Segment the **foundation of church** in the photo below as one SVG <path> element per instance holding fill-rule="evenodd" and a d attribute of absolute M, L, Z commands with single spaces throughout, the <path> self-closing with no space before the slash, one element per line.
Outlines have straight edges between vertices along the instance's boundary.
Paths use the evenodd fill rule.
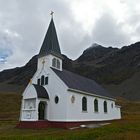
<path fill-rule="evenodd" d="M 19 124 L 17 124 L 16 128 L 23 129 L 38 129 L 53 128 L 62 128 L 67 129 L 75 127 L 80 127 L 80 125 L 92 124 L 105 123 L 111 122 L 111 120 L 107 121 L 89 121 L 73 122 L 60 122 L 48 121 L 42 120 L 44 121 L 20 121 Z M 113 121 L 115 121 L 114 119 Z"/>

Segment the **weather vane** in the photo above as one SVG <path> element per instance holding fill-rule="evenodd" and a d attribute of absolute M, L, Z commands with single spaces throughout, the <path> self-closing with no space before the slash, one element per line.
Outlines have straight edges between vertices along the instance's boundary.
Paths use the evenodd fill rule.
<path fill-rule="evenodd" d="M 53 16 L 54 12 L 52 10 L 50 14 L 53 19 Z"/>

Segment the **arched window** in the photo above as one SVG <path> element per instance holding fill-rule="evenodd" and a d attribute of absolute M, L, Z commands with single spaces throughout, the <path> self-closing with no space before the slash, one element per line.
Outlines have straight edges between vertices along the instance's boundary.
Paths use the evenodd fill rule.
<path fill-rule="evenodd" d="M 57 58 L 57 68 L 60 69 L 60 62 Z"/>
<path fill-rule="evenodd" d="M 55 67 L 56 67 L 56 62 L 57 64 L 56 60 L 57 62 L 56 58 L 53 58 L 52 62 L 52 66 Z"/>
<path fill-rule="evenodd" d="M 98 112 L 98 100 L 96 98 L 94 101 L 94 111 L 97 112 Z"/>
<path fill-rule="evenodd" d="M 82 111 L 87 111 L 87 99 L 88 98 L 84 97 L 82 99 Z"/>
<path fill-rule="evenodd" d="M 44 85 L 44 75 L 42 75 L 41 78 L 41 85 Z"/>
<path fill-rule="evenodd" d="M 107 113 L 107 103 L 108 102 L 104 101 L 104 112 Z"/>

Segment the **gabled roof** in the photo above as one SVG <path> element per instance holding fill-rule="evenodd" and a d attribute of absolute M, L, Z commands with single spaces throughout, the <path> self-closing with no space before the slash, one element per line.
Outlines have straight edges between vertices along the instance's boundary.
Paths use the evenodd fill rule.
<path fill-rule="evenodd" d="M 103 87 L 98 84 L 93 80 L 89 79 L 79 75 L 63 69 L 62 71 L 57 70 L 52 68 L 52 69 L 57 75 L 70 89 L 74 89 L 76 90 L 85 92 L 99 96 L 107 97 L 111 98 L 115 98 L 109 94 Z"/>
<path fill-rule="evenodd" d="M 33 85 L 36 90 L 38 99 L 39 98 L 44 98 L 49 99 L 49 97 L 48 93 L 44 87 L 39 85 L 33 84 Z"/>
<path fill-rule="evenodd" d="M 39 57 L 46 56 L 44 55 L 52 54 L 58 57 L 62 58 L 61 52 L 58 40 L 56 31 L 54 23 L 53 18 L 52 18 L 47 31 L 45 38 L 39 53 L 38 56 Z"/>

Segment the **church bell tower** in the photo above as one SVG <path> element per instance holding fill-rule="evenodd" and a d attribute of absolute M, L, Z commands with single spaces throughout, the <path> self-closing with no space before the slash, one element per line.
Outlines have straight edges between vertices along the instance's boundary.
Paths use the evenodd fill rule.
<path fill-rule="evenodd" d="M 62 71 L 62 59 L 63 59 L 60 48 L 58 39 L 57 35 L 56 30 L 53 19 L 53 15 L 51 14 L 52 16 L 47 32 L 43 42 L 42 46 L 38 55 L 38 69 L 41 69 L 43 65 L 44 66 L 47 67 L 51 67 L 58 70 Z"/>

